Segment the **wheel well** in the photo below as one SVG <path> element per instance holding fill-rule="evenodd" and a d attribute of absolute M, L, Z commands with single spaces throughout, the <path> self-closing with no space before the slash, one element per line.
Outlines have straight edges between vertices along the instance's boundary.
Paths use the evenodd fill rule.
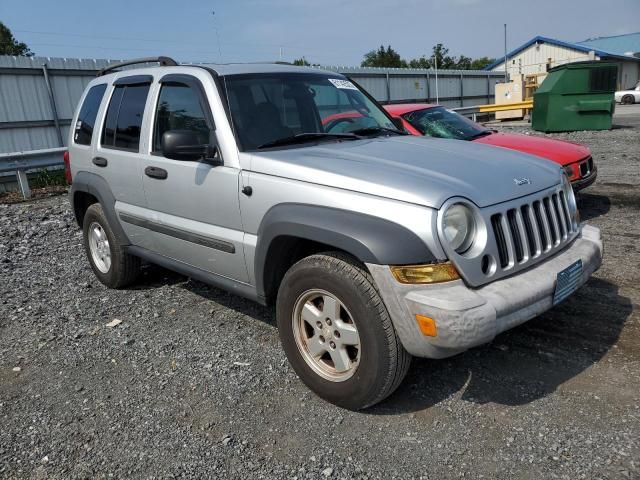
<path fill-rule="evenodd" d="M 82 227 L 85 214 L 91 204 L 98 203 L 98 199 L 91 194 L 86 192 L 79 191 L 74 193 L 73 202 L 74 214 L 77 222 L 80 227 Z"/>
<path fill-rule="evenodd" d="M 277 295 L 278 289 L 285 274 L 293 264 L 306 257 L 320 252 L 333 251 L 343 252 L 349 254 L 338 248 L 319 242 L 292 236 L 279 236 L 272 241 L 269 247 L 266 257 L 266 262 L 264 268 L 264 291 L 266 300 L 268 304 L 273 303 Z"/>

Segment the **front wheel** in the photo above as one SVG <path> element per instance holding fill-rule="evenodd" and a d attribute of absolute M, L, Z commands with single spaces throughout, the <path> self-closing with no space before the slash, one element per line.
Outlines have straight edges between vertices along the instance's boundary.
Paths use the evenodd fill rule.
<path fill-rule="evenodd" d="M 397 388 L 407 373 L 411 358 L 398 339 L 387 311 L 368 272 L 351 257 L 340 253 L 331 252 L 309 256 L 299 261 L 287 272 L 279 288 L 276 311 L 279 333 L 284 350 L 293 368 L 304 383 L 319 396 L 337 405 L 352 410 L 362 409 L 381 401 Z"/>

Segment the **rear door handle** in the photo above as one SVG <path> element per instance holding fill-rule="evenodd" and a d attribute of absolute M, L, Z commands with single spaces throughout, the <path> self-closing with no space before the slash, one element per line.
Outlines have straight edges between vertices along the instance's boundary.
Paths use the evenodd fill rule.
<path fill-rule="evenodd" d="M 92 159 L 92 163 L 97 166 L 100 167 L 106 167 L 108 163 L 107 159 L 100 157 L 95 157 Z"/>
<path fill-rule="evenodd" d="M 150 166 L 145 168 L 145 174 L 149 177 L 163 180 L 167 178 L 168 174 L 168 172 L 164 169 L 157 167 Z"/>

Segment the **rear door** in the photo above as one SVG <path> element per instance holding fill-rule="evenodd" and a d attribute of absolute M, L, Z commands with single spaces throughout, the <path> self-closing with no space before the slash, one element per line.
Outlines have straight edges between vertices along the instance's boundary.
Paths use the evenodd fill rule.
<path fill-rule="evenodd" d="M 147 204 L 143 189 L 142 178 L 142 162 L 140 154 L 141 134 L 147 100 L 153 77 L 149 75 L 135 75 L 117 79 L 110 88 L 108 106 L 104 117 L 100 139 L 94 150 L 92 161 L 94 172 L 105 178 L 116 200 L 116 211 L 131 207 L 145 208 Z M 137 226 L 121 222 L 124 230 L 132 243 L 147 248 L 151 247 L 151 239 L 145 230 Z"/>
<path fill-rule="evenodd" d="M 164 133 L 171 130 L 190 130 L 195 132 L 202 144 L 216 142 L 214 121 L 202 83 L 194 76 L 183 74 L 168 74 L 162 77 L 154 89 L 153 115 L 149 151 L 142 156 L 143 183 L 147 201 L 148 211 L 131 212 L 135 215 L 144 215 L 147 227 L 152 231 L 156 251 L 163 255 L 206 271 L 243 282 L 247 282 L 247 272 L 243 252 L 243 232 L 239 206 L 239 168 L 223 165 L 215 165 L 201 161 L 188 161 L 165 158 L 161 151 L 161 140 Z"/>

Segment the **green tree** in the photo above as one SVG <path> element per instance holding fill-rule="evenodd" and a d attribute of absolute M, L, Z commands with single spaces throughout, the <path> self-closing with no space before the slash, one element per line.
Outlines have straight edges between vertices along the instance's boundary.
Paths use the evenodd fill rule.
<path fill-rule="evenodd" d="M 377 50 L 373 50 L 364 55 L 364 59 L 360 66 L 367 67 L 398 68 L 432 69 L 436 67 L 440 69 L 481 70 L 495 60 L 485 56 L 477 59 L 473 59 L 464 55 L 457 57 L 449 55 L 449 49 L 445 47 L 441 42 L 432 47 L 432 54 L 428 57 L 424 55 L 407 61 L 401 58 L 400 54 L 394 50 L 389 46 L 380 46 Z"/>
<path fill-rule="evenodd" d="M 303 66 L 310 66 L 310 64 L 306 59 L 304 56 L 302 58 L 296 59 L 292 62 L 294 64 L 292 65 Z"/>
<path fill-rule="evenodd" d="M 437 69 L 456 69 L 456 58 L 448 55 L 449 49 L 445 47 L 442 43 L 438 43 L 433 47 L 431 59 L 434 64 L 434 68 L 437 64 Z"/>
<path fill-rule="evenodd" d="M 465 70 L 469 70 L 472 68 L 472 64 L 473 60 L 469 57 L 463 56 L 465 55 L 462 55 L 456 59 L 455 69 Z"/>
<path fill-rule="evenodd" d="M 481 70 L 495 61 L 495 59 L 491 58 L 485 56 L 477 59 L 473 60 L 471 64 L 471 69 L 476 70 Z"/>
<path fill-rule="evenodd" d="M 372 50 L 364 55 L 364 59 L 361 64 L 362 67 L 371 67 L 394 68 L 407 68 L 407 62 L 401 58 L 401 56 L 393 49 L 388 45 L 386 49 L 382 45 L 376 50 Z"/>
<path fill-rule="evenodd" d="M 9 28 L 4 25 L 4 23 L 0 22 L 0 55 L 25 56 L 33 56 L 34 54 L 25 43 L 17 41 Z"/>
<path fill-rule="evenodd" d="M 429 69 L 433 67 L 431 59 L 428 58 L 424 56 L 419 57 L 421 58 L 416 59 L 412 59 L 408 62 L 408 66 L 411 68 L 422 69 Z"/>

